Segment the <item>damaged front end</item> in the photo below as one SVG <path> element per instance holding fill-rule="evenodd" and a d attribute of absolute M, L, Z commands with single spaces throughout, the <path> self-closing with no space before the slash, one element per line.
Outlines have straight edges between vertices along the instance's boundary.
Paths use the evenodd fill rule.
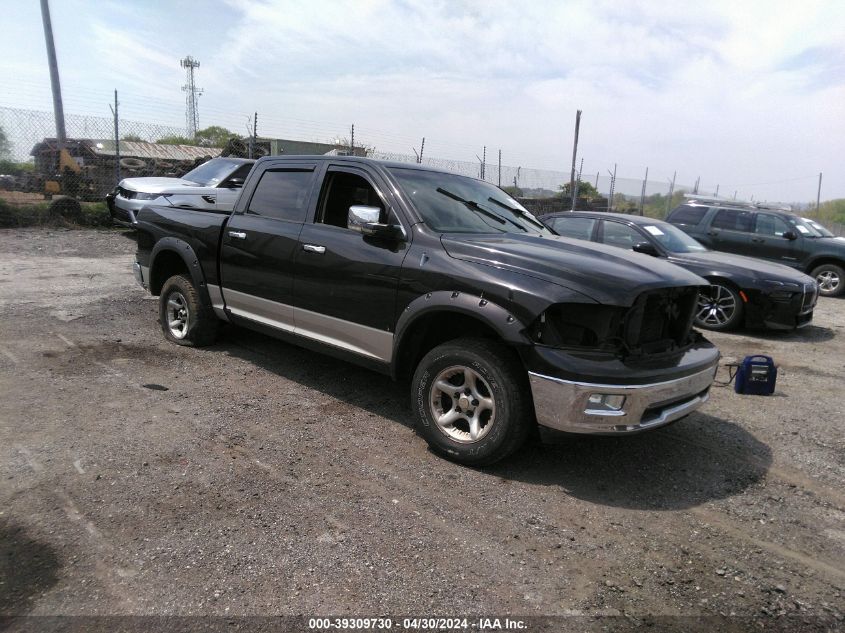
<path fill-rule="evenodd" d="M 706 401 L 719 359 L 718 349 L 692 328 L 699 288 L 691 286 L 651 290 L 640 294 L 631 306 L 561 303 L 547 308 L 525 331 L 534 344 L 526 358 L 538 422 L 544 426 L 567 432 L 603 434 L 630 433 L 658 427 L 683 417 Z"/>

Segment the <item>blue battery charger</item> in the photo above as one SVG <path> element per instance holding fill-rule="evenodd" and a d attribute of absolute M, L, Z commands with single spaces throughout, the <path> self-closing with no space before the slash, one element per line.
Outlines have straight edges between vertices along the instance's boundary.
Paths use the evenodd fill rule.
<path fill-rule="evenodd" d="M 771 395 L 775 390 L 777 375 L 777 368 L 772 358 L 764 355 L 746 356 L 738 367 L 734 384 L 735 392 L 739 394 L 764 395 Z"/>

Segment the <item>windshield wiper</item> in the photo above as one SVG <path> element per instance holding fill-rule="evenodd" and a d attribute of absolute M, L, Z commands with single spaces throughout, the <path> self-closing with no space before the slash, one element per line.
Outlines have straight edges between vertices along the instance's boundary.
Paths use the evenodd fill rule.
<path fill-rule="evenodd" d="M 476 202 L 465 199 L 453 193 L 442 188 L 436 188 L 437 192 L 465 205 L 468 208 L 477 212 L 501 224 L 511 223 L 512 224 L 524 232 L 528 230 L 517 223 L 507 218 L 505 218 L 482 207 Z"/>
<path fill-rule="evenodd" d="M 500 207 L 509 211 L 519 218 L 532 223 L 543 229 L 546 228 L 542 223 L 533 219 L 526 211 L 508 205 L 492 197 L 488 197 L 488 201 L 493 203 Z"/>

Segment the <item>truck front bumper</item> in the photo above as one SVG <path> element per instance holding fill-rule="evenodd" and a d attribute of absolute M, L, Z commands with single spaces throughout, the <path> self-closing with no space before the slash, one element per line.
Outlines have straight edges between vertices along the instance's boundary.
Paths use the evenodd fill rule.
<path fill-rule="evenodd" d="M 650 384 L 606 384 L 572 381 L 533 372 L 529 373 L 537 420 L 540 425 L 559 431 L 585 434 L 612 435 L 636 433 L 666 425 L 691 413 L 708 400 L 710 387 L 718 367 L 718 357 L 712 365 L 692 375 Z"/>

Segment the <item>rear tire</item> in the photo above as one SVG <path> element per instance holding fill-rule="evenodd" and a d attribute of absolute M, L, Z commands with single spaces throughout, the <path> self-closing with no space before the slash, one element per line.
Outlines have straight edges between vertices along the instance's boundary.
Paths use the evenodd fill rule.
<path fill-rule="evenodd" d="M 823 296 L 832 297 L 836 297 L 842 295 L 845 291 L 845 268 L 834 264 L 823 264 L 817 267 L 811 272 L 811 276 L 816 280 L 819 286 L 819 294 Z"/>
<path fill-rule="evenodd" d="M 216 340 L 219 328 L 219 321 L 210 305 L 204 304 L 192 281 L 184 275 L 176 275 L 169 278 L 163 285 L 159 299 L 159 314 L 161 327 L 166 339 L 178 345 L 199 347 L 210 345 Z"/>
<path fill-rule="evenodd" d="M 744 303 L 737 290 L 726 284 L 715 282 L 708 289 L 701 292 L 696 306 L 695 323 L 700 328 L 716 331 L 726 331 L 734 329 L 742 323 L 744 311 Z"/>
<path fill-rule="evenodd" d="M 451 341 L 432 349 L 418 364 L 412 382 L 412 400 L 417 419 L 417 428 L 433 450 L 450 460 L 463 464 L 476 466 L 494 463 L 515 452 L 524 442 L 534 422 L 532 403 L 526 373 L 515 353 L 501 342 L 468 338 Z"/>

